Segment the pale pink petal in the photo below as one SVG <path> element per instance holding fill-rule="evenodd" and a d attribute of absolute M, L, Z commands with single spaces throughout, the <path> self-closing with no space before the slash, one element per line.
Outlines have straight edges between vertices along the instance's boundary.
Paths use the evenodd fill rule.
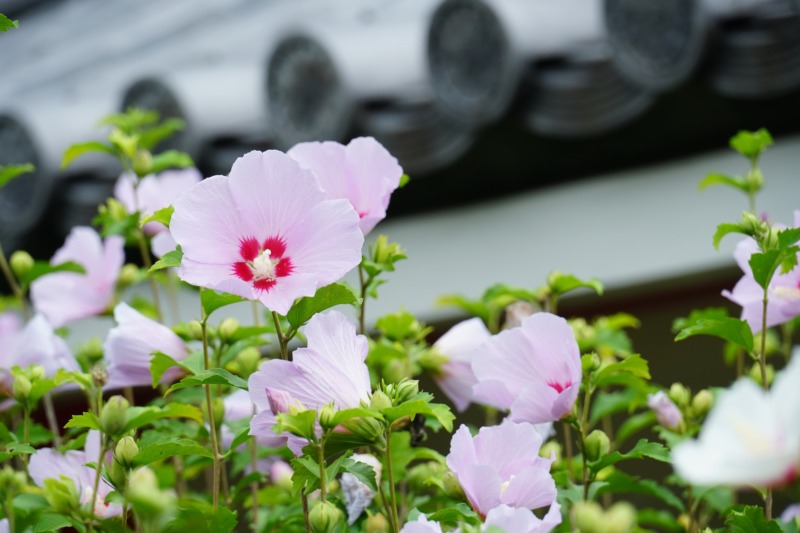
<path fill-rule="evenodd" d="M 443 533 L 441 526 L 438 522 L 428 520 L 424 514 L 420 514 L 417 520 L 407 522 L 400 531 L 400 533 Z"/>
<path fill-rule="evenodd" d="M 505 410 L 509 409 L 514 402 L 516 397 L 502 381 L 485 379 L 473 386 L 472 395 L 472 401 L 485 405 L 494 407 L 498 409 Z"/>
<path fill-rule="evenodd" d="M 301 273 L 297 272 L 279 279 L 278 283 L 269 291 L 258 293 L 250 289 L 257 299 L 269 309 L 283 315 L 287 314 L 296 299 L 303 297 L 312 296 L 316 293 L 316 289 L 326 284 L 320 282 L 318 276 L 314 273 Z"/>
<path fill-rule="evenodd" d="M 113 193 L 115 198 L 124 206 L 129 213 L 132 213 L 139 210 L 138 204 L 134 190 L 134 186 L 136 178 L 133 174 L 127 172 L 120 175 L 115 184 Z"/>
<path fill-rule="evenodd" d="M 177 244 L 169 231 L 165 230 L 157 233 L 151 238 L 151 249 L 155 257 L 160 258 L 172 251 L 176 248 Z"/>
<path fill-rule="evenodd" d="M 450 361 L 443 364 L 441 368 L 441 374 L 433 377 L 439 387 L 452 402 L 458 411 L 462 412 L 466 410 L 472 400 L 472 388 L 477 382 L 471 367 L 471 363 L 458 361 Z"/>
<path fill-rule="evenodd" d="M 547 533 L 552 530 L 555 526 L 561 523 L 560 506 L 554 501 L 544 519 L 540 519 L 533 514 L 529 509 L 511 507 L 507 505 L 501 505 L 491 510 L 487 515 L 481 531 L 489 531 L 491 527 L 498 528 L 508 533 L 512 532 L 517 533 Z"/>
<path fill-rule="evenodd" d="M 224 398 L 223 402 L 224 406 L 224 419 L 227 421 L 234 421 L 252 417 L 256 408 L 250 397 L 249 391 L 238 389 L 233 392 Z"/>
<path fill-rule="evenodd" d="M 433 377 L 438 385 L 453 403 L 458 411 L 463 412 L 468 406 L 472 397 L 472 388 L 477 382 L 471 367 L 471 363 L 482 343 L 492 336 L 482 321 L 476 317 L 455 325 L 439 339 L 434 344 L 434 349 L 440 354 L 449 358 L 448 362 L 441 366 L 441 375 Z"/>
<path fill-rule="evenodd" d="M 487 465 L 467 465 L 462 471 L 457 474 L 458 479 L 470 504 L 476 512 L 483 516 L 491 509 L 495 507 L 501 503 L 500 496 L 502 488 L 502 480 L 494 469 Z"/>
<path fill-rule="evenodd" d="M 11 353 L 12 366 L 17 365 L 24 368 L 32 364 L 38 364 L 44 367 L 46 376 L 52 377 L 60 370 L 76 371 L 81 369 L 64 340 L 56 334 L 51 324 L 41 315 L 36 315 L 25 327 L 19 335 L 16 345 Z"/>
<path fill-rule="evenodd" d="M 258 413 L 252 418 L 250 428 L 249 434 L 254 436 L 257 443 L 264 446 L 271 447 L 280 447 L 287 444 L 288 436 L 276 434 L 273 429 L 277 421 L 275 417 L 269 409 L 267 409 Z"/>
<path fill-rule="evenodd" d="M 557 493 L 555 483 L 549 472 L 549 465 L 546 469 L 539 466 L 531 466 L 521 470 L 515 475 L 511 477 L 508 485 L 501 495 L 502 502 L 513 507 L 520 507 L 528 509 L 536 509 L 550 505 L 555 501 Z"/>
<path fill-rule="evenodd" d="M 542 443 L 542 438 L 531 423 L 518 424 L 506 419 L 499 426 L 483 427 L 473 439 L 477 462 L 491 466 L 500 476 L 503 480 L 507 480 L 525 468 L 536 464 L 538 457 L 538 451 Z"/>

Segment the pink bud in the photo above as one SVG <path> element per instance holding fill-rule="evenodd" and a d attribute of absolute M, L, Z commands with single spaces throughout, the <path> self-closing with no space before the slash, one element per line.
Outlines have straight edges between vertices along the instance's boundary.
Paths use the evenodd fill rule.
<path fill-rule="evenodd" d="M 648 407 L 654 411 L 659 424 L 670 429 L 678 429 L 684 420 L 681 412 L 675 403 L 674 404 L 663 390 L 656 393 L 648 395 Z"/>
<path fill-rule="evenodd" d="M 284 390 L 267 388 L 266 392 L 271 412 L 275 415 L 288 412 L 292 399 L 291 395 Z"/>

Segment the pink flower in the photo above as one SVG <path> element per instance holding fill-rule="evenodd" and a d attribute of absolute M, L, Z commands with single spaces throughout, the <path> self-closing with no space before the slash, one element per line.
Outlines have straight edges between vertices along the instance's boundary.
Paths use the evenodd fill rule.
<path fill-rule="evenodd" d="M 178 276 L 188 283 L 238 295 L 251 300 L 259 300 L 271 310 L 285 315 L 296 298 L 313 295 L 318 288 L 336 281 L 360 262 L 363 236 L 358 228 L 358 215 L 346 200 L 326 200 L 314 176 L 284 154 L 277 151 L 257 152 L 253 151 L 240 158 L 234 163 L 229 176 L 214 176 L 203 181 L 182 195 L 174 204 L 175 209 L 171 222 L 171 231 L 184 253 Z"/>
<path fill-rule="evenodd" d="M 563 318 L 547 313 L 537 313 L 524 319 L 519 327 L 500 332 L 483 344 L 480 355 L 473 360 L 472 367 L 478 382 L 473 389 L 473 399 L 478 402 L 509 410 L 513 421 L 537 424 L 559 420 L 571 412 L 579 391 L 582 373 L 579 349 L 572 330 Z"/>
<path fill-rule="evenodd" d="M 397 189 L 403 172 L 397 161 L 378 141 L 371 137 L 362 137 L 351 140 L 347 147 L 333 141 L 300 143 L 288 151 L 288 155 L 313 172 L 318 179 L 328 199 L 346 198 L 353 205 L 360 217 L 360 227 L 364 235 L 368 234 L 385 216 L 392 192 Z"/>
<path fill-rule="evenodd" d="M 121 505 L 116 503 L 105 503 L 105 499 L 115 488 L 103 478 L 99 480 L 96 500 L 91 503 L 96 475 L 96 469 L 84 466 L 88 463 L 97 463 L 100 459 L 100 436 L 98 431 L 90 431 L 87 437 L 84 451 L 67 451 L 64 455 L 51 448 L 43 448 L 38 450 L 30 457 L 29 473 L 36 486 L 43 487 L 45 479 L 60 479 L 65 477 L 75 485 L 82 505 L 92 505 L 95 516 L 102 518 L 112 517 L 121 514 L 122 510 Z"/>
<path fill-rule="evenodd" d="M 437 384 L 453 403 L 458 411 L 463 412 L 469 405 L 472 398 L 472 388 L 477 382 L 471 365 L 479 347 L 492 336 L 480 318 L 472 318 L 454 326 L 434 343 L 433 347 L 438 354 L 448 357 L 448 361 L 441 366 L 441 375 L 433 377 Z"/>
<path fill-rule="evenodd" d="M 78 364 L 64 340 L 56 334 L 53 328 L 42 315 L 37 315 L 32 319 L 21 329 L 20 318 L 11 313 L 2 313 L 0 317 L 0 388 L 10 392 L 13 383 L 13 379 L 10 372 L 14 366 L 27 367 L 34 364 L 43 366 L 46 377 L 52 377 L 61 369 L 72 371 L 80 370 Z"/>
<path fill-rule="evenodd" d="M 443 533 L 441 526 L 438 522 L 428 520 L 424 514 L 420 514 L 415 521 L 410 521 L 405 524 L 399 533 Z"/>
<path fill-rule="evenodd" d="M 225 398 L 223 402 L 224 408 L 224 417 L 225 422 L 235 422 L 241 420 L 253 418 L 254 415 L 262 411 L 252 402 L 249 392 L 241 389 L 238 389 Z M 259 445 L 267 447 L 279 447 L 285 445 L 286 439 L 273 434 L 256 435 L 256 441 Z M 235 434 L 224 424 L 221 430 L 221 439 L 224 446 L 228 447 L 232 444 Z M 262 464 L 268 464 L 264 462 L 258 461 Z"/>
<path fill-rule="evenodd" d="M 202 176 L 196 168 L 186 168 L 165 171 L 155 175 L 148 175 L 140 179 L 138 187 L 134 187 L 135 179 L 133 175 L 126 173 L 121 175 L 115 184 L 114 195 L 126 208 L 131 213 L 139 211 L 143 217 L 149 216 L 159 210 L 167 207 L 173 203 L 184 191 L 188 190 L 202 180 Z M 163 224 L 156 222 L 148 222 L 143 229 L 147 234 L 153 236 L 151 246 L 154 254 L 159 257 L 174 249 L 176 244 L 169 231 Z"/>
<path fill-rule="evenodd" d="M 152 377 L 150 366 L 153 352 L 160 351 L 178 361 L 182 361 L 191 353 L 184 341 L 168 328 L 160 323 L 146 317 L 125 303 L 119 303 L 114 310 L 114 317 L 118 325 L 110 330 L 104 344 L 108 375 L 107 389 L 137 386 L 152 386 Z M 181 374 L 179 368 L 171 368 L 165 372 L 161 380 L 162 384 L 173 381 Z"/>
<path fill-rule="evenodd" d="M 681 411 L 677 406 L 668 396 L 663 390 L 656 393 L 648 395 L 648 407 L 655 412 L 658 423 L 667 428 L 672 429 L 678 429 L 683 421 L 683 417 Z"/>
<path fill-rule="evenodd" d="M 305 409 L 319 410 L 323 405 L 333 402 L 336 409 L 359 407 L 362 401 L 369 402 L 371 387 L 368 370 L 365 361 L 369 344 L 365 336 L 356 334 L 355 326 L 340 313 L 333 311 L 328 313 L 315 315 L 308 323 L 304 330 L 309 346 L 295 350 L 292 361 L 272 360 L 264 362 L 258 370 L 250 376 L 248 384 L 251 399 L 262 411 L 252 419 L 250 434 L 258 436 L 273 436 L 277 412 L 272 409 L 268 396 L 272 390 L 281 391 L 279 395 L 291 398 L 290 402 Z M 283 435 L 292 450 L 299 456 L 305 443 L 303 439 Z"/>
<path fill-rule="evenodd" d="M 749 324 L 753 333 L 758 333 L 762 330 L 764 290 L 755 280 L 749 262 L 751 255 L 760 252 L 759 248 L 754 239 L 748 237 L 737 244 L 734 253 L 734 257 L 744 274 L 731 291 L 724 290 L 721 294 L 742 307 L 742 313 L 741 318 Z M 770 327 L 787 322 L 793 318 L 800 315 L 800 266 L 796 266 L 792 271 L 782 275 L 779 270 L 775 273 L 768 287 L 768 300 L 766 326 Z M 800 227 L 800 211 L 794 211 L 794 227 Z"/>
<path fill-rule="evenodd" d="M 796 351 L 789 365 L 777 376 L 771 389 L 767 392 L 748 378 L 741 378 L 730 388 L 719 395 L 703 426 L 698 439 L 685 440 L 673 448 L 672 455 L 674 469 L 687 481 L 696 485 L 766 486 L 779 485 L 795 477 L 800 461 L 800 359 Z"/>
<path fill-rule="evenodd" d="M 488 512 L 482 530 L 486 532 L 498 530 L 490 528 L 497 528 L 508 533 L 548 533 L 561 523 L 560 505 L 554 502 L 549 509 L 545 516 L 541 519 L 536 516 L 528 509 L 516 508 L 505 505 L 499 505 Z"/>
<path fill-rule="evenodd" d="M 55 254 L 51 260 L 52 266 L 72 261 L 83 266 L 86 273 L 66 272 L 57 272 L 45 275 L 34 281 L 30 290 L 33 304 L 37 311 L 41 313 L 56 327 L 60 327 L 72 321 L 101 314 L 110 308 L 113 303 L 115 287 L 120 270 L 124 262 L 124 240 L 118 236 L 111 236 L 102 241 L 99 234 L 90 227 L 77 227 L 72 229 L 64 244 Z"/>
<path fill-rule="evenodd" d="M 461 426 L 452 438 L 450 454 L 446 458 L 447 465 L 457 477 L 473 509 L 482 516 L 501 504 L 528 509 L 533 509 L 555 504 L 556 488 L 549 471 L 552 460 L 539 457 L 538 453 L 543 439 L 531 424 L 519 424 L 506 420 L 501 425 L 481 428 L 477 436 L 473 437 L 466 426 Z"/>

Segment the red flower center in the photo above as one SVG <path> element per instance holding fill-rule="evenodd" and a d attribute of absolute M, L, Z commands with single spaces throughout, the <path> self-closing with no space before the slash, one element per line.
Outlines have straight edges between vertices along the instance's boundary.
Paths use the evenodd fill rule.
<path fill-rule="evenodd" d="M 242 261 L 233 263 L 232 268 L 234 275 L 246 282 L 251 283 L 254 288 L 261 291 L 269 291 L 277 282 L 277 278 L 289 276 L 294 268 L 291 259 L 285 256 L 286 250 L 286 244 L 283 237 L 269 237 L 261 245 L 254 236 L 241 239 L 239 250 Z"/>
<path fill-rule="evenodd" d="M 555 392 L 561 393 L 572 385 L 572 381 L 568 381 L 564 384 L 552 381 L 546 384 L 555 390 L 557 391 Z"/>

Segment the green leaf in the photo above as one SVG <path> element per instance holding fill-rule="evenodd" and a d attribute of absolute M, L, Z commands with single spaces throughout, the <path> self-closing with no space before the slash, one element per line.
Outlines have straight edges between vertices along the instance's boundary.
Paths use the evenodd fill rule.
<path fill-rule="evenodd" d="M 644 430 L 653 426 L 656 422 L 655 412 L 648 410 L 629 417 L 620 425 L 616 435 L 616 440 L 618 444 L 621 444 L 634 435 Z"/>
<path fill-rule="evenodd" d="M 435 303 L 437 307 L 455 307 L 461 309 L 471 316 L 481 318 L 486 323 L 490 322 L 491 312 L 488 307 L 481 301 L 470 300 L 460 295 L 454 294 L 440 296 Z"/>
<path fill-rule="evenodd" d="M 286 316 L 291 326 L 296 330 L 303 325 L 315 314 L 338 305 L 354 305 L 358 303 L 359 299 L 350 288 L 340 283 L 333 283 L 317 290 L 313 297 L 304 297 L 296 301 L 292 306 Z"/>
<path fill-rule="evenodd" d="M 175 133 L 185 128 L 185 121 L 175 117 L 166 119 L 159 124 L 145 130 L 140 133 L 139 143 L 142 148 L 152 151 L 161 141 L 170 137 Z"/>
<path fill-rule="evenodd" d="M 744 130 L 738 132 L 735 136 L 730 139 L 730 147 L 745 157 L 752 160 L 758 158 L 765 149 L 773 144 L 773 138 L 766 129 L 762 128 L 754 132 Z"/>
<path fill-rule="evenodd" d="M 21 279 L 21 284 L 25 287 L 29 286 L 34 281 L 40 277 L 49 274 L 59 272 L 73 272 L 83 274 L 86 272 L 83 266 L 75 262 L 67 262 L 56 265 L 52 265 L 47 261 L 35 261 L 33 266 L 29 272 Z"/>
<path fill-rule="evenodd" d="M 782 249 L 788 248 L 796 243 L 800 240 L 800 228 L 790 228 L 778 232 L 778 246 Z"/>
<path fill-rule="evenodd" d="M 694 323 L 683 328 L 675 338 L 675 341 L 680 341 L 692 336 L 699 335 L 709 335 L 718 337 L 742 347 L 749 353 L 752 353 L 754 340 L 752 332 L 747 322 L 733 317 L 727 317 L 719 319 L 699 319 Z"/>
<path fill-rule="evenodd" d="M 383 416 L 380 411 L 374 409 L 364 408 L 351 408 L 337 411 L 331 419 L 330 426 L 334 427 L 344 423 L 354 418 L 361 417 L 371 417 L 379 420 L 383 420 Z"/>
<path fill-rule="evenodd" d="M 598 494 L 602 494 L 606 493 L 613 494 L 641 494 L 651 496 L 670 506 L 680 512 L 685 512 L 684 502 L 668 489 L 652 480 L 648 479 L 640 479 L 620 471 L 615 471 L 605 478 L 606 484 L 598 490 Z"/>
<path fill-rule="evenodd" d="M 83 414 L 77 415 L 73 415 L 64 427 L 67 428 L 78 428 L 85 427 L 91 429 L 100 430 L 100 423 L 98 418 L 93 412 L 84 412 Z"/>
<path fill-rule="evenodd" d="M 172 385 L 167 391 L 165 395 L 168 395 L 174 391 L 194 386 L 207 385 L 229 385 L 236 388 L 247 390 L 247 382 L 243 379 L 222 368 L 211 368 L 197 373 L 197 374 L 185 377 L 179 382 Z"/>
<path fill-rule="evenodd" d="M 744 509 L 732 511 L 728 516 L 725 523 L 732 533 L 783 533 L 780 525 L 774 520 L 767 520 L 765 516 L 763 508 L 759 506 L 745 506 Z"/>
<path fill-rule="evenodd" d="M 152 214 L 148 216 L 143 218 L 140 223 L 140 227 L 142 227 L 146 224 L 150 222 L 158 222 L 169 228 L 170 223 L 172 215 L 174 211 L 174 207 L 171 205 L 167 205 L 169 206 L 163 208 L 156 211 Z"/>
<path fill-rule="evenodd" d="M 443 465 L 445 461 L 444 456 L 432 449 L 422 446 L 411 446 L 411 436 L 409 432 L 404 431 L 402 432 L 392 432 L 391 437 L 392 466 L 395 479 L 402 479 L 406 474 L 411 463 L 415 461 L 435 461 Z"/>
<path fill-rule="evenodd" d="M 548 276 L 548 283 L 554 294 L 561 295 L 579 288 L 587 288 L 592 290 L 599 295 L 603 295 L 603 285 L 596 277 L 588 280 L 583 280 L 571 274 L 565 274 L 555 271 Z"/>
<path fill-rule="evenodd" d="M 640 391 L 633 389 L 623 389 L 625 390 L 609 392 L 605 391 L 600 391 L 593 397 L 591 409 L 590 422 L 593 424 L 604 417 L 625 411 L 630 412 L 637 407 L 643 404 L 646 397 Z"/>
<path fill-rule="evenodd" d="M 715 249 L 719 249 L 719 245 L 722 239 L 727 235 L 731 233 L 738 233 L 748 235 L 748 233 L 745 228 L 738 224 L 732 223 L 723 223 L 718 225 L 715 232 L 713 236 L 713 244 Z"/>
<path fill-rule="evenodd" d="M 223 505 L 215 509 L 209 504 L 205 502 L 186 500 L 180 500 L 179 509 L 175 518 L 171 521 L 161 530 L 165 533 L 181 533 L 192 532 L 203 533 L 207 532 L 220 533 L 231 533 L 237 525 L 237 513 Z"/>
<path fill-rule="evenodd" d="M 308 495 L 319 487 L 320 475 L 319 463 L 309 455 L 305 455 L 291 460 L 291 464 L 293 471 L 292 480 L 293 484 L 292 491 L 292 495 L 296 497 L 302 489 Z"/>
<path fill-rule="evenodd" d="M 177 245 L 177 248 L 165 254 L 157 261 L 152 265 L 148 271 L 148 275 L 154 272 L 168 268 L 176 268 L 180 266 L 182 260 L 183 254 L 181 247 Z"/>
<path fill-rule="evenodd" d="M 248 441 L 252 437 L 249 433 L 250 429 L 249 425 L 237 432 L 234 438 L 231 443 L 229 451 L 231 452 L 234 451 L 241 445 Z"/>
<path fill-rule="evenodd" d="M 164 373 L 169 369 L 175 367 L 179 367 L 187 371 L 188 373 L 193 375 L 195 372 L 188 367 L 179 362 L 175 361 L 172 357 L 159 351 L 154 352 L 150 362 L 150 369 L 152 376 L 152 384 L 153 388 L 157 388 Z"/>
<path fill-rule="evenodd" d="M 5 32 L 9 30 L 9 29 L 18 28 L 18 20 L 12 20 L 8 18 L 4 15 L 0 13 L 0 32 Z"/>
<path fill-rule="evenodd" d="M 42 513 L 37 516 L 35 526 L 33 530 L 34 533 L 40 533 L 56 531 L 73 526 L 73 522 L 64 516 L 56 513 L 46 512 L 47 513 Z"/>
<path fill-rule="evenodd" d="M 438 522 L 450 525 L 455 525 L 464 522 L 473 525 L 477 525 L 481 523 L 479 515 L 472 510 L 467 504 L 461 502 L 454 505 L 450 505 L 433 513 L 428 517 L 430 521 Z"/>
<path fill-rule="evenodd" d="M 192 455 L 213 458 L 212 453 L 192 439 L 171 437 L 163 437 L 158 440 L 140 449 L 134 459 L 135 466 L 143 466 L 170 457 L 179 455 L 183 456 Z"/>
<path fill-rule="evenodd" d="M 14 165 L 0 165 L 0 189 L 13 179 L 23 174 L 36 172 L 34 165 L 27 163 L 28 164 Z"/>
<path fill-rule="evenodd" d="M 406 416 L 412 418 L 417 414 L 434 417 L 448 432 L 452 432 L 453 422 L 455 417 L 447 405 L 441 404 L 429 403 L 423 400 L 410 400 L 396 407 L 387 408 L 383 410 L 383 414 L 390 423 Z"/>
<path fill-rule="evenodd" d="M 293 413 L 286 412 L 280 413 L 276 416 L 277 422 L 274 428 L 276 433 L 289 432 L 295 435 L 308 439 L 315 437 L 316 424 L 315 426 L 317 412 L 312 409 Z"/>
<path fill-rule="evenodd" d="M 404 173 L 400 178 L 398 186 L 398 188 L 402 188 L 406 186 L 410 180 L 410 177 L 406 174 Z"/>
<path fill-rule="evenodd" d="M 155 174 L 171 168 L 184 168 L 193 167 L 194 163 L 191 157 L 186 153 L 175 150 L 169 150 L 153 156 L 152 160 L 151 173 Z"/>
<path fill-rule="evenodd" d="M 752 254 L 749 261 L 755 280 L 762 288 L 767 288 L 775 272 L 781 263 L 781 250 L 769 250 L 768 252 Z"/>
<path fill-rule="evenodd" d="M 115 149 L 99 141 L 89 141 L 82 143 L 74 144 L 65 150 L 61 164 L 61 168 L 64 169 L 70 165 L 76 158 L 91 152 L 100 152 L 109 154 L 116 157 L 117 153 Z"/>
<path fill-rule="evenodd" d="M 371 465 L 360 461 L 356 461 L 347 457 L 343 457 L 339 466 L 339 469 L 343 472 L 348 472 L 355 476 L 360 482 L 364 484 L 374 492 L 378 492 L 376 481 L 376 475 L 375 471 Z M 329 477 L 331 478 L 335 477 L 335 474 Z"/>
<path fill-rule="evenodd" d="M 589 463 L 590 468 L 593 472 L 597 472 L 608 466 L 613 465 L 623 460 L 636 459 L 640 459 L 646 457 L 663 462 L 670 462 L 669 450 L 666 447 L 659 443 L 647 441 L 646 439 L 640 439 L 634 447 L 628 452 L 624 454 L 616 451 L 602 457 L 596 461 Z"/>
<path fill-rule="evenodd" d="M 225 293 L 219 293 L 215 291 L 207 289 L 202 289 L 200 294 L 202 307 L 205 313 L 205 317 L 207 318 L 216 310 L 229 305 L 245 301 L 245 299 L 236 295 Z"/>
<path fill-rule="evenodd" d="M 203 420 L 202 412 L 196 406 L 185 404 L 171 403 L 162 408 L 154 406 L 129 408 L 129 415 L 128 420 L 122 432 L 126 432 L 151 423 L 157 420 L 167 418 L 187 418 L 202 424 Z"/>
<path fill-rule="evenodd" d="M 648 363 L 638 354 L 634 354 L 619 362 L 609 364 L 601 368 L 592 378 L 592 383 L 594 387 L 600 387 L 613 384 L 620 384 L 614 378 L 620 375 L 625 374 L 638 378 L 650 379 Z"/>
<path fill-rule="evenodd" d="M 726 185 L 735 188 L 744 192 L 748 192 L 748 188 L 743 178 L 738 176 L 730 176 L 719 173 L 709 173 L 701 182 L 699 185 L 699 190 L 703 190 L 712 185 Z"/>

